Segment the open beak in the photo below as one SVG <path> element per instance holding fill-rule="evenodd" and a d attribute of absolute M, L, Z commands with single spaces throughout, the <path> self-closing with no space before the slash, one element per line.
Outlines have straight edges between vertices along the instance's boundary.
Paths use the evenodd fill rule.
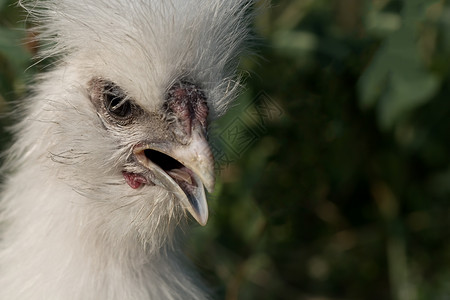
<path fill-rule="evenodd" d="M 187 145 L 154 143 L 140 144 L 134 147 L 133 152 L 135 157 L 139 163 L 155 175 L 151 180 L 156 184 L 166 189 L 174 194 L 180 201 L 183 206 L 200 224 L 204 226 L 208 219 L 208 207 L 205 193 L 205 189 L 212 193 L 215 181 L 214 168 L 214 159 L 208 143 L 200 126 L 193 126 L 191 136 L 191 140 Z"/>

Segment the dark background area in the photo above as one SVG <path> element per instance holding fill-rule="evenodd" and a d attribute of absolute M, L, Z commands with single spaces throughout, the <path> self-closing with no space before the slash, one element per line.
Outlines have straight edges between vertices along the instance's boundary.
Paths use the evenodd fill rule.
<path fill-rule="evenodd" d="M 206 227 L 194 226 L 186 251 L 221 299 L 300 299 L 311 300 L 344 299 L 450 299 L 450 129 L 450 1 L 424 0 L 327 0 L 285 0 L 271 2 L 271 7 L 262 11 L 255 20 L 254 27 L 258 40 L 254 49 L 258 56 L 243 58 L 241 66 L 246 78 L 245 91 L 230 112 L 217 123 L 213 143 L 219 179 L 214 193 L 210 198 L 211 217 Z M 45 70 L 45 63 L 32 66 L 33 47 L 23 42 L 30 38 L 25 31 L 25 13 L 8 0 L 0 0 L 0 113 L 6 112 L 14 101 L 27 95 L 26 83 L 37 73 Z M 3 149 L 9 137 L 3 129 L 0 140 Z M 2 128 L 11 121 L 2 118 Z"/>

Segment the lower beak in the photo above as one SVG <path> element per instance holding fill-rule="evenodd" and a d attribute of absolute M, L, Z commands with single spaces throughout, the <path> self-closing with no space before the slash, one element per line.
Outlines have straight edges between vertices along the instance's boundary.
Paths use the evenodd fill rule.
<path fill-rule="evenodd" d="M 191 141 L 185 145 L 173 144 L 169 146 L 166 144 L 150 143 L 137 145 L 133 150 L 135 156 L 139 163 L 156 175 L 154 183 L 163 187 L 174 194 L 184 207 L 201 225 L 206 225 L 208 218 L 208 207 L 205 193 L 205 189 L 212 193 L 215 181 L 214 168 L 214 159 L 208 143 L 201 127 L 199 126 L 194 126 L 191 135 Z M 177 162 L 168 164 L 159 163 L 158 159 L 154 159 L 154 153 L 159 153 L 157 156 L 161 157 L 161 152 Z"/>

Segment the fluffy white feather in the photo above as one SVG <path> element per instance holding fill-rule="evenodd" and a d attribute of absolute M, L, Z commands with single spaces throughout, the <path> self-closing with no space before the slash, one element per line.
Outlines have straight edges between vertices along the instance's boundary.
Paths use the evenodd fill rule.
<path fill-rule="evenodd" d="M 204 299 L 208 297 L 176 246 L 176 237 L 186 218 L 184 210 L 170 192 L 156 186 L 151 189 L 132 189 L 125 184 L 121 172 L 132 145 L 141 139 L 140 130 L 106 131 L 89 99 L 88 82 L 95 77 L 105 78 L 121 85 L 145 111 L 153 111 L 162 106 L 167 89 L 180 78 L 187 78 L 201 84 L 213 117 L 222 114 L 235 94 L 237 57 L 242 50 L 242 43 L 247 35 L 248 11 L 251 1 L 233 0 L 134 0 L 56 0 L 52 1 L 26 1 L 20 2 L 37 22 L 41 41 L 48 43 L 40 56 L 58 58 L 56 66 L 36 81 L 33 96 L 23 102 L 22 120 L 14 127 L 15 141 L 7 152 L 0 206 L 0 299 L 122 299 Z"/>

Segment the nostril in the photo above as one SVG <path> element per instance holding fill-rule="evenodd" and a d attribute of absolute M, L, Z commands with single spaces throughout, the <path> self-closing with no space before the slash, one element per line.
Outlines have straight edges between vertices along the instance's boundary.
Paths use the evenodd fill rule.
<path fill-rule="evenodd" d="M 153 162 L 155 164 L 156 164 L 162 169 L 166 171 L 168 170 L 177 169 L 184 167 L 181 163 L 169 156 L 161 152 L 155 150 L 149 149 L 147 149 L 143 151 L 146 157 L 146 158 Z"/>

